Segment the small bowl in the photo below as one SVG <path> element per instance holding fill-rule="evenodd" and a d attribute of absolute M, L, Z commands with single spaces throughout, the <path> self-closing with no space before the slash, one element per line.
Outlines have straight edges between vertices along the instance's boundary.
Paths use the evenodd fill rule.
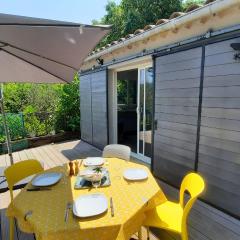
<path fill-rule="evenodd" d="M 83 176 L 84 179 L 88 181 L 92 181 L 90 182 L 95 181 L 101 181 L 102 177 L 103 179 L 104 174 L 102 173 L 94 173 L 90 175 L 87 175 Z"/>
<path fill-rule="evenodd" d="M 90 181 L 99 181 L 104 177 L 104 173 L 102 172 L 97 172 L 92 169 L 87 169 L 85 170 L 84 170 L 80 172 L 80 176 L 84 178 L 85 180 Z"/>

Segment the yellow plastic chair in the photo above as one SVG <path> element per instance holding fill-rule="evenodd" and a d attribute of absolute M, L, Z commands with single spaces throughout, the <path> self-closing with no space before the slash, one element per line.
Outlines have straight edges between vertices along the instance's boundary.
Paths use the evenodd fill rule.
<path fill-rule="evenodd" d="M 204 191 L 205 185 L 203 178 L 198 174 L 194 173 L 190 173 L 185 176 L 181 184 L 180 192 L 180 196 L 179 203 L 175 203 L 170 201 L 168 201 L 158 206 L 154 209 L 147 212 L 146 214 L 146 218 L 144 222 L 144 226 L 146 226 L 148 231 L 148 240 L 149 238 L 149 227 L 155 227 L 171 231 L 180 234 L 182 240 L 188 240 L 187 223 L 187 219 L 190 211 L 194 203 L 199 195 Z M 187 192 L 190 194 L 190 199 L 184 204 L 184 193 Z"/>
<path fill-rule="evenodd" d="M 18 162 L 7 168 L 6 169 L 4 172 L 8 185 L 9 191 L 10 191 L 11 203 L 13 200 L 13 188 L 15 184 L 24 179 L 30 176 L 38 173 L 44 171 L 44 170 L 40 162 L 36 160 L 26 160 L 24 161 Z M 14 219 L 12 218 L 10 218 L 10 235 L 9 239 L 12 240 L 14 239 Z"/>

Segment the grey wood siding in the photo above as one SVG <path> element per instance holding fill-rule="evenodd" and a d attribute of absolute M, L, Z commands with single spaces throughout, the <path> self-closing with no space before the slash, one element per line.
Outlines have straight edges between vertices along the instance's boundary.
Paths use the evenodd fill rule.
<path fill-rule="evenodd" d="M 240 216 L 240 153 L 240 63 L 233 58 L 234 52 L 230 45 L 233 42 L 240 42 L 240 38 L 217 43 L 206 46 L 206 53 L 204 74 L 203 93 L 202 112 L 200 138 L 198 171 L 203 175 L 207 182 L 207 191 L 204 198 L 217 206 L 235 215 Z"/>
<path fill-rule="evenodd" d="M 108 141 L 108 136 L 107 115 L 107 72 L 108 71 L 104 70 L 92 74 L 92 111 L 93 133 L 93 145 L 97 146 L 98 148 L 102 149 L 107 145 Z"/>
<path fill-rule="evenodd" d="M 91 84 L 91 74 L 89 74 L 80 77 L 80 101 L 81 121 L 81 138 L 85 141 L 92 143 L 92 103 Z"/>
<path fill-rule="evenodd" d="M 154 159 L 153 157 L 154 174 L 171 183 L 179 185 L 184 175 L 188 172 L 194 170 L 195 160 L 196 140 L 198 116 L 199 90 L 201 71 L 201 67 L 202 47 L 167 55 L 156 58 L 155 77 L 155 120 L 157 120 L 157 128 L 154 133 Z"/>
<path fill-rule="evenodd" d="M 105 68 L 104 70 L 90 73 L 86 75 L 81 76 L 80 81 L 80 99 L 81 121 L 81 133 L 82 139 L 88 142 L 101 149 L 108 144 L 108 135 L 107 112 L 107 72 Z"/>

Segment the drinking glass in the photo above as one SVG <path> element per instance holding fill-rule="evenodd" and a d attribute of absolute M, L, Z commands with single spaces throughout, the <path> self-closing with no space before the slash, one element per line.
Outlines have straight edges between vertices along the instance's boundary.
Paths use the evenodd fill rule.
<path fill-rule="evenodd" d="M 91 183 L 92 181 L 92 185 L 94 188 L 98 188 L 101 184 L 101 180 L 92 180 Z"/>

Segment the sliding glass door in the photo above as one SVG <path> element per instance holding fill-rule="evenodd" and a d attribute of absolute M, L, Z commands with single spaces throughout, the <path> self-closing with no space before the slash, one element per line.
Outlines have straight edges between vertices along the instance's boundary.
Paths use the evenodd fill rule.
<path fill-rule="evenodd" d="M 117 135 L 118 137 L 117 142 L 131 147 L 132 152 L 139 155 L 145 160 L 144 158 L 151 158 L 152 148 L 152 127 L 153 105 L 153 68 L 149 66 L 147 68 L 146 66 L 137 68 L 123 71 L 118 71 L 116 75 L 117 79 Z"/>
<path fill-rule="evenodd" d="M 147 67 L 145 68 L 140 68 L 138 72 L 138 95 L 137 118 L 137 153 L 147 157 L 151 158 L 152 132 L 152 128 L 153 106 L 153 68 L 151 67 Z"/>

